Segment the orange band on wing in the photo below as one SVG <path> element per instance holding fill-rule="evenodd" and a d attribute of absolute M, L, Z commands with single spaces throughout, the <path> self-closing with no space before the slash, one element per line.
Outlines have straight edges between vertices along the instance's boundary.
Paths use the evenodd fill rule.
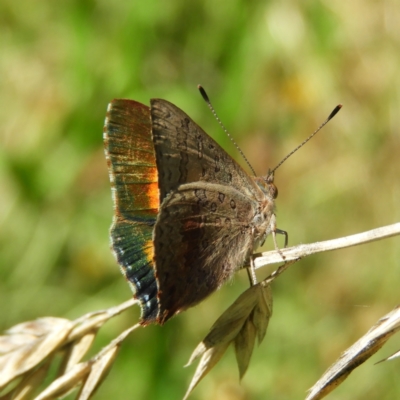
<path fill-rule="evenodd" d="M 150 179 L 154 182 L 153 183 L 147 186 L 147 194 L 148 198 L 149 208 L 158 210 L 160 205 L 160 201 L 159 199 L 160 197 L 158 183 L 158 176 L 156 168 L 155 167 L 152 175 Z"/>
<path fill-rule="evenodd" d="M 154 241 L 150 240 L 146 242 L 143 247 L 143 250 L 145 254 L 147 261 L 153 263 L 154 253 L 154 249 L 153 242 Z"/>

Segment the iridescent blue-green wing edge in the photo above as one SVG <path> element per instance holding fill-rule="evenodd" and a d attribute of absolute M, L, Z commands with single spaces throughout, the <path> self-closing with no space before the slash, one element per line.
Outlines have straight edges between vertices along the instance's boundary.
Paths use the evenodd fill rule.
<path fill-rule="evenodd" d="M 154 256 L 153 231 L 159 209 L 159 200 L 158 177 L 154 148 L 151 135 L 151 121 L 149 107 L 135 101 L 122 99 L 115 99 L 109 104 L 103 132 L 105 151 L 108 167 L 114 206 L 114 217 L 110 231 L 111 245 L 122 272 L 128 281 L 135 296 L 139 301 L 141 306 L 141 324 L 145 325 L 155 322 L 158 310 L 157 297 L 157 286 L 154 273 L 153 260 Z"/>

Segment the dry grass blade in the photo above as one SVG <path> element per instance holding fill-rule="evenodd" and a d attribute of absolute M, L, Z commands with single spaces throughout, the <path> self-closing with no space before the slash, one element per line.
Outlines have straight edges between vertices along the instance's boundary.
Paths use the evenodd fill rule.
<path fill-rule="evenodd" d="M 236 355 L 241 378 L 247 369 L 252 354 L 256 336 L 261 341 L 264 337 L 272 311 L 272 297 L 270 285 L 260 283 L 251 287 L 239 296 L 237 300 L 223 313 L 213 325 L 209 333 L 193 352 L 187 365 L 189 365 L 197 358 L 201 356 L 201 359 L 187 391 L 185 395 L 185 400 L 199 382 L 212 368 L 217 363 L 232 342 L 235 344 Z"/>
<path fill-rule="evenodd" d="M 54 351 L 58 346 L 64 342 L 73 327 L 73 322 L 58 318 L 44 318 L 39 320 L 17 325 L 6 332 L 8 337 L 5 341 L 15 335 L 17 336 L 16 342 L 20 343 L 19 346 L 14 346 L 11 351 L 3 354 L 0 358 L 0 388 L 3 388 L 15 378 L 29 371 L 40 363 Z M 22 334 L 26 341 L 21 343 L 20 339 Z"/>
<path fill-rule="evenodd" d="M 324 374 L 320 379 L 310 390 L 306 400 L 315 400 L 323 398 L 340 384 L 357 367 L 378 351 L 392 335 L 400 330 L 400 305 L 383 317 L 362 337 L 353 345 L 343 353 L 340 357 Z"/>
<path fill-rule="evenodd" d="M 60 318 L 47 317 L 45 318 L 41 318 L 34 321 L 30 321 L 18 324 L 6 331 L 6 335 L 0 337 L 0 354 L 4 354 L 9 353 L 32 341 L 37 339 L 39 337 L 45 335 L 62 324 L 70 321 Z"/>
<path fill-rule="evenodd" d="M 51 360 L 47 361 L 49 362 L 44 363 L 41 367 L 37 368 L 33 373 L 27 374 L 13 391 L 12 394 L 12 400 L 23 400 L 32 398 L 32 395 L 36 390 L 42 383 L 46 377 L 48 371 L 51 364 Z"/>
<path fill-rule="evenodd" d="M 24 322 L 13 327 L 6 331 L 6 335 L 0 336 L 0 354 L 5 355 L 9 354 L 15 350 L 17 350 L 26 345 L 35 341 L 40 337 L 42 337 L 63 325 L 65 324 L 69 325 L 70 321 L 64 319 L 47 317 L 49 318 L 42 318 L 34 321 Z M 2 368 L 6 362 L 6 358 L 0 357 L 0 368 Z"/>
<path fill-rule="evenodd" d="M 60 373 L 65 373 L 72 369 L 75 365 L 79 363 L 83 357 L 90 348 L 96 336 L 96 330 L 87 334 L 78 339 L 74 342 L 69 343 L 66 347 L 66 353 L 63 362 L 63 364 L 60 369 Z"/>
<path fill-rule="evenodd" d="M 78 397 L 79 400 L 88 399 L 92 396 L 108 372 L 118 352 L 121 342 L 134 330 L 141 326 L 137 324 L 126 330 L 115 339 L 90 360 L 73 366 L 70 370 L 51 383 L 35 400 L 47 400 L 55 398 L 60 398 L 71 392 L 74 388 L 83 383 L 85 383 Z"/>
<path fill-rule="evenodd" d="M 390 356 L 386 358 L 379 361 L 378 363 L 380 363 L 385 361 L 389 361 L 400 357 L 400 350 L 396 352 Z"/>
<path fill-rule="evenodd" d="M 68 338 L 68 341 L 73 341 L 79 338 L 88 333 L 92 332 L 102 326 L 106 322 L 110 319 L 136 304 L 138 304 L 138 300 L 132 298 L 127 301 L 117 306 L 104 310 L 97 311 L 86 314 L 74 321 L 74 328 Z"/>
<path fill-rule="evenodd" d="M 119 350 L 119 346 L 114 346 L 106 352 L 93 363 L 90 373 L 88 377 L 78 398 L 80 400 L 86 400 L 90 398 L 95 392 L 105 378 L 117 355 Z"/>
<path fill-rule="evenodd" d="M 397 223 L 353 235 L 336 239 L 308 244 L 304 244 L 273 251 L 258 254 L 257 258 L 254 259 L 254 265 L 256 269 L 263 267 L 267 265 L 282 262 L 282 256 L 284 256 L 286 261 L 297 260 L 304 257 L 320 252 L 336 250 L 349 247 L 368 243 L 390 237 L 400 235 L 400 223 Z"/>
<path fill-rule="evenodd" d="M 92 372 L 94 377 L 97 371 L 97 380 L 93 387 L 92 392 L 96 389 L 109 368 L 122 341 L 137 325 L 125 331 L 97 355 L 87 362 L 79 363 L 91 346 L 99 328 L 111 318 L 137 303 L 134 298 L 115 307 L 105 310 L 89 313 L 74 321 L 58 318 L 47 317 L 17 325 L 8 330 L 4 336 L 0 336 L 0 389 L 4 389 L 4 394 L 13 380 L 20 377 L 20 381 L 2 398 L 24 399 L 33 398 L 43 381 L 56 353 L 61 355 L 61 365 L 58 369 L 58 377 L 36 398 L 41 399 L 48 399 L 63 396 L 85 381 Z"/>
<path fill-rule="evenodd" d="M 226 342 L 227 343 L 221 343 L 220 345 L 212 347 L 206 350 L 203 354 L 194 374 L 183 400 L 186 400 L 190 394 L 197 385 L 206 374 L 214 367 L 224 354 L 230 343 Z"/>
<path fill-rule="evenodd" d="M 72 391 L 77 386 L 83 381 L 85 380 L 90 372 L 91 364 L 90 362 L 85 362 L 76 365 L 68 372 L 54 381 L 42 392 L 34 400 L 48 400 L 53 399 L 60 398 L 66 395 Z"/>
<path fill-rule="evenodd" d="M 79 396 L 79 400 L 85 400 L 90 398 L 94 393 L 106 376 L 116 357 L 122 342 L 131 332 L 140 327 L 140 324 L 136 324 L 123 332 L 107 346 L 97 355 L 91 359 L 92 367 L 88 378 Z"/>

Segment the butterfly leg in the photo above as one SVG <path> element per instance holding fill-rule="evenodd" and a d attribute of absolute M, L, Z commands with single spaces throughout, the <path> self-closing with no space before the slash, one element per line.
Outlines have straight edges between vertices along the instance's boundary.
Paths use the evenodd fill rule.
<path fill-rule="evenodd" d="M 284 261 L 285 261 L 285 257 L 281 251 L 277 244 L 276 237 L 276 235 L 277 233 L 285 235 L 285 248 L 287 245 L 288 240 L 288 236 L 287 232 L 279 229 L 274 229 L 276 230 L 272 231 L 272 236 L 275 248 L 275 249 L 281 256 L 283 260 Z"/>
<path fill-rule="evenodd" d="M 274 213 L 271 217 L 270 222 L 270 230 L 272 234 L 273 242 L 274 242 L 275 250 L 279 252 L 279 248 L 277 244 L 276 238 L 276 234 L 281 234 L 285 236 L 285 242 L 284 247 L 286 248 L 288 244 L 288 233 L 285 231 L 277 228 L 276 225 L 276 220 L 275 215 Z"/>
<path fill-rule="evenodd" d="M 248 277 L 249 277 L 250 285 L 253 286 L 257 284 L 257 279 L 255 271 L 254 260 L 253 255 L 251 255 L 250 258 L 250 265 L 247 269 Z"/>
<path fill-rule="evenodd" d="M 284 248 L 286 248 L 288 244 L 288 235 L 287 231 L 286 231 L 276 228 L 275 230 L 275 234 L 280 234 L 285 236 L 285 241 Z M 276 247 L 276 242 L 275 245 Z M 275 235 L 274 236 L 275 238 Z"/>
<path fill-rule="evenodd" d="M 285 257 L 278 246 L 276 238 L 276 234 L 281 234 L 285 236 L 285 241 L 284 246 L 286 249 L 288 242 L 288 233 L 285 231 L 277 228 L 275 218 L 272 218 L 271 221 L 271 231 L 275 249 L 282 257 L 283 261 L 285 261 Z"/>

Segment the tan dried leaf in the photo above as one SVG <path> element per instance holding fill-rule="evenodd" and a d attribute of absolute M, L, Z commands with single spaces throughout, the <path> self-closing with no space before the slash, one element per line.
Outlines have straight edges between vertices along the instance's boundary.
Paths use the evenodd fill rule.
<path fill-rule="evenodd" d="M 78 364 L 91 346 L 98 329 L 111 318 L 137 303 L 136 299 L 131 299 L 115 307 L 86 314 L 72 322 L 64 319 L 48 317 L 19 324 L 8 330 L 4 336 L 0 336 L 0 389 L 6 387 L 14 378 L 21 376 L 22 378 L 18 385 L 9 391 L 3 398 L 23 399 L 33 395 L 33 391 L 37 389 L 48 365 L 52 363 L 54 354 L 59 351 L 62 355 L 63 361 L 58 373 L 58 378 L 46 389 L 37 398 L 54 398 L 66 395 L 79 384 L 85 382 L 90 373 L 93 378 L 91 393 L 98 386 L 108 370 L 122 341 L 134 330 L 141 326 L 138 324 L 126 330 L 88 362 Z"/>
<path fill-rule="evenodd" d="M 63 318 L 49 317 L 42 317 L 44 318 L 39 318 L 35 320 L 31 321 L 24 322 L 16 325 L 7 330 L 6 333 L 11 334 L 17 334 L 15 333 L 23 334 L 27 334 L 37 336 L 41 336 L 51 332 L 56 329 L 62 324 L 69 322 L 69 320 Z"/>
<path fill-rule="evenodd" d="M 19 348 L 23 345 L 36 339 L 36 336 L 28 334 L 17 334 L 16 332 L 16 334 L 0 336 L 0 355 L 6 354 L 11 352 Z M 0 365 L 1 369 L 2 365 Z"/>
<path fill-rule="evenodd" d="M 60 372 L 63 373 L 68 372 L 72 367 L 80 362 L 82 358 L 90 348 L 96 336 L 97 331 L 95 331 L 87 334 L 80 338 L 75 341 L 68 344 L 66 350 L 67 353 L 64 359 L 63 365 L 60 369 Z"/>
<path fill-rule="evenodd" d="M 397 306 L 395 309 L 383 317 L 362 337 L 353 345 L 344 352 L 340 357 L 323 375 L 310 390 L 306 400 L 318 400 L 324 397 L 342 383 L 353 370 L 365 361 L 379 350 L 393 334 L 400 330 L 400 306 Z"/>
<path fill-rule="evenodd" d="M 206 374 L 214 367 L 224 354 L 230 343 L 231 342 L 225 342 L 210 348 L 206 350 L 203 354 L 197 367 L 194 375 L 191 381 L 188 389 L 183 399 L 186 400 L 190 394 L 197 385 Z"/>
<path fill-rule="evenodd" d="M 60 325 L 65 323 L 67 320 L 60 318 L 47 317 L 18 324 L 5 331 L 6 335 L 0 337 L 0 353 L 3 354 L 8 353 L 32 341 L 41 336 L 45 335 L 50 332 L 55 328 L 57 329 Z"/>
<path fill-rule="evenodd" d="M 102 326 L 106 322 L 115 316 L 121 313 L 132 306 L 139 303 L 137 299 L 132 298 L 119 305 L 103 310 L 92 312 L 86 314 L 74 321 L 74 328 L 71 332 L 68 338 L 68 341 L 73 341 L 89 333 L 94 331 Z"/>
<path fill-rule="evenodd" d="M 190 366 L 193 362 L 196 359 L 204 354 L 207 350 L 207 348 L 203 341 L 198 344 L 198 345 L 192 353 L 189 360 L 185 366 L 184 367 Z"/>
<path fill-rule="evenodd" d="M 59 398 L 64 396 L 74 389 L 78 385 L 85 381 L 87 377 L 90 372 L 91 366 L 91 362 L 85 362 L 76 365 L 68 372 L 60 377 L 54 381 L 42 392 L 34 400 L 49 400 Z"/>
<path fill-rule="evenodd" d="M 78 398 L 78 400 L 86 400 L 90 399 L 107 375 L 118 353 L 120 346 L 114 346 L 106 352 L 102 353 L 100 357 L 93 363 L 90 373 L 84 385 Z"/>
<path fill-rule="evenodd" d="M 51 359 L 31 373 L 26 375 L 25 376 L 18 385 L 14 388 L 10 394 L 13 400 L 20 400 L 31 399 L 33 394 L 43 382 L 46 377 L 48 371 L 51 364 Z"/>
<path fill-rule="evenodd" d="M 70 321 L 59 318 L 43 318 L 39 320 L 17 325 L 6 332 L 9 337 L 17 335 L 17 341 L 21 344 L 17 347 L 13 347 L 12 351 L 6 353 L 0 356 L 0 388 L 2 388 L 18 376 L 30 370 L 36 366 L 58 347 L 62 343 L 68 335 L 73 325 Z M 25 337 L 26 341 L 21 343 L 21 334 Z"/>

